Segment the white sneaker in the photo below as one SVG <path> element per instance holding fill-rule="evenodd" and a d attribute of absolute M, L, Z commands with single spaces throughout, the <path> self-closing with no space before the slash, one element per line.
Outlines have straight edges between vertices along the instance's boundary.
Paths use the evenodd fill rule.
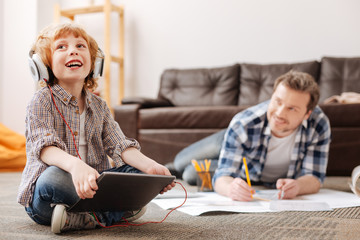
<path fill-rule="evenodd" d="M 60 204 L 56 205 L 53 211 L 51 222 L 51 231 L 55 233 L 59 233 L 71 230 L 75 230 L 92 229 L 97 228 L 98 224 L 92 215 L 88 213 L 69 213 L 66 211 L 66 207 L 63 205 Z"/>

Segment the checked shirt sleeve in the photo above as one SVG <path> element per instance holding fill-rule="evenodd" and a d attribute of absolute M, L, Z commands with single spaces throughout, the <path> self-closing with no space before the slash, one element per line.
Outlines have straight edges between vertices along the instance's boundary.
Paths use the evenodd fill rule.
<path fill-rule="evenodd" d="M 108 107 L 104 106 L 105 111 L 104 115 L 103 138 L 104 147 L 107 154 L 111 159 L 115 162 L 116 166 L 120 166 L 124 164 L 123 160 L 121 158 L 121 153 L 127 149 L 131 147 L 135 148 L 140 149 L 140 145 L 135 139 L 129 138 L 125 136 L 120 128 L 119 124 L 114 120 Z"/>
<path fill-rule="evenodd" d="M 331 135 L 330 124 L 328 119 L 326 115 L 318 108 L 314 111 L 314 115 L 309 122 L 309 126 L 306 130 L 306 142 L 305 144 L 307 147 L 305 151 L 306 153 L 303 160 L 300 175 L 312 175 L 316 177 L 323 183 L 326 175 L 326 170 L 328 162 L 329 147 L 331 139 Z"/>
<path fill-rule="evenodd" d="M 218 177 L 225 176 L 240 177 L 241 172 L 242 158 L 244 151 L 248 142 L 248 136 L 246 131 L 240 121 L 237 120 L 239 115 L 236 115 L 230 124 L 226 132 L 224 139 L 223 145 L 220 153 L 218 170 L 217 168 L 213 181 L 215 182 Z"/>

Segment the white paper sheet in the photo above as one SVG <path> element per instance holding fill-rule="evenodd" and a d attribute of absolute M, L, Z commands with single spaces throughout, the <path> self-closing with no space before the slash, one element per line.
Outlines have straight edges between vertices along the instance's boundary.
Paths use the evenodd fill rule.
<path fill-rule="evenodd" d="M 237 201 L 233 201 L 229 198 L 220 195 L 213 192 L 207 193 L 197 193 L 198 197 L 194 198 L 188 198 L 185 204 L 177 210 L 194 216 L 199 215 L 206 212 L 217 211 L 233 212 L 237 212 L 241 210 L 240 212 L 260 212 L 269 211 L 269 202 L 262 201 L 242 202 Z M 174 208 L 178 206 L 183 202 L 184 198 L 172 198 L 168 199 L 155 199 L 151 201 L 164 209 L 170 209 Z"/>
<path fill-rule="evenodd" d="M 156 197 L 156 199 L 162 199 L 179 198 L 185 198 L 185 194 L 184 190 L 180 189 L 171 189 L 171 191 L 166 192 L 162 194 L 158 194 Z M 201 197 L 200 196 L 198 193 L 188 192 L 187 192 L 187 198 Z"/>
<path fill-rule="evenodd" d="M 279 201 L 271 201 L 269 206 L 270 210 L 279 211 L 332 211 L 332 207 L 331 209 L 327 202 L 306 201 L 302 200 L 283 200 Z"/>
<path fill-rule="evenodd" d="M 196 216 L 208 212 L 218 211 L 231 212 L 263 212 L 284 211 L 288 211 L 290 206 L 292 207 L 294 211 L 320 211 L 331 210 L 334 208 L 339 208 L 360 206 L 360 198 L 351 193 L 344 192 L 327 189 L 321 189 L 318 194 L 305 195 L 292 200 L 282 200 L 262 201 L 256 200 L 249 202 L 245 202 L 233 201 L 229 198 L 220 195 L 215 193 L 196 193 L 200 197 L 192 198 L 188 198 L 185 204 L 177 210 L 190 215 Z M 164 209 L 171 209 L 177 207 L 184 201 L 184 197 L 180 198 L 160 199 L 154 199 L 152 202 Z M 261 190 L 260 194 L 266 194 L 271 196 L 277 193 L 272 190 Z M 276 209 L 270 209 L 270 204 L 276 201 Z M 294 201 L 290 204 L 289 206 L 289 201 Z"/>

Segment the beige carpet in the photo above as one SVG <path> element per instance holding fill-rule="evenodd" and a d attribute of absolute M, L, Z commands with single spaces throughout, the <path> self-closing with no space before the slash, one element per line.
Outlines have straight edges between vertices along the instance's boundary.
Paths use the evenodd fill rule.
<path fill-rule="evenodd" d="M 213 213 L 202 216 L 194 217 L 175 211 L 161 224 L 149 224 L 137 227 L 120 227 L 108 229 L 101 229 L 70 232 L 62 235 L 55 235 L 50 232 L 50 227 L 38 225 L 29 218 L 22 206 L 16 203 L 17 190 L 20 179 L 20 173 L 1 173 L 0 178 L 0 207 L 1 211 L 0 222 L 0 240 L 45 239 L 141 239 L 267 239 L 271 240 L 286 239 L 354 239 L 360 239 L 360 207 L 352 208 L 337 209 L 331 212 L 291 212 L 251 214 Z M 151 221 L 159 221 L 168 213 L 154 204 L 150 203 L 146 213 L 140 222 Z M 327 181 L 326 187 L 348 190 L 345 178 L 332 178 Z"/>

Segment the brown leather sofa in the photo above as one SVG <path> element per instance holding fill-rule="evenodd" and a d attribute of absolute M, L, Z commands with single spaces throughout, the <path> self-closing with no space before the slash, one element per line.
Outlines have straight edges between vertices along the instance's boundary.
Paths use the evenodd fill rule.
<path fill-rule="evenodd" d="M 157 99 L 143 98 L 127 98 L 123 100 L 121 105 L 114 107 L 114 116 L 124 133 L 129 137 L 137 139 L 140 143 L 143 153 L 163 164 L 171 162 L 179 151 L 188 145 L 211 134 L 227 127 L 231 119 L 237 112 L 270 98 L 272 93 L 274 81 L 277 77 L 292 69 L 309 73 L 315 78 L 319 85 L 321 94 L 319 104 L 329 118 L 332 131 L 332 141 L 330 147 L 329 160 L 327 172 L 329 176 L 343 176 L 350 175 L 353 168 L 360 164 L 360 104 L 323 104 L 324 100 L 334 95 L 338 95 L 344 92 L 360 92 L 360 58 L 343 58 L 323 57 L 320 62 L 314 61 L 286 64 L 272 64 L 264 65 L 243 63 L 224 67 L 203 69 L 169 69 L 164 71 L 161 77 L 160 87 Z"/>

